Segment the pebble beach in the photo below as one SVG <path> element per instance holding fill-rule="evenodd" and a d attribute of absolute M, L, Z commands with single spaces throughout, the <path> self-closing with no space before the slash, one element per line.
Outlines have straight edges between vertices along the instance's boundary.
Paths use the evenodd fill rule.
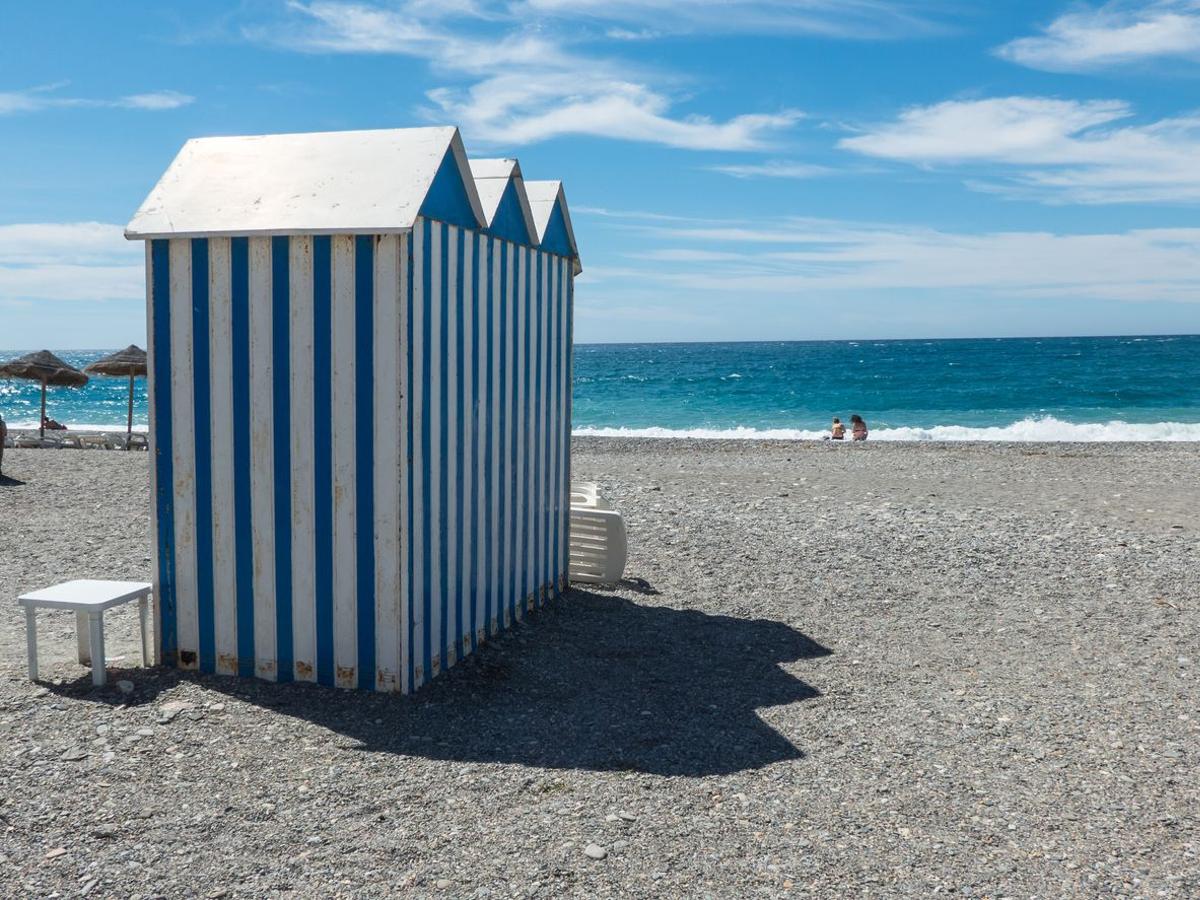
<path fill-rule="evenodd" d="M 0 896 L 179 897 L 565 897 L 1193 897 L 1200 893 L 1200 563 L 1199 444 L 872 444 L 576 438 L 574 477 L 595 480 L 627 517 L 631 556 L 621 585 L 573 590 L 411 697 L 383 696 L 139 668 L 135 608 L 108 614 L 109 686 L 94 691 L 87 669 L 76 664 L 73 615 L 40 612 L 41 684 L 28 682 L 19 593 L 75 577 L 150 579 L 148 454 L 19 449 L 5 451 L 0 507 Z"/>

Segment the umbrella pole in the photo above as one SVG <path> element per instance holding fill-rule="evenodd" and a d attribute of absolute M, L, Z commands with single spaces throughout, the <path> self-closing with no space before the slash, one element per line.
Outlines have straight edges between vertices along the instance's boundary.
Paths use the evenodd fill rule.
<path fill-rule="evenodd" d="M 41 381 L 41 416 L 39 424 L 39 436 L 44 439 L 45 424 L 46 416 L 46 393 L 47 389 L 46 380 Z"/>
<path fill-rule="evenodd" d="M 134 381 L 134 376 L 131 371 L 129 378 L 128 418 L 127 427 L 127 435 L 126 450 L 131 450 L 132 419 L 133 415 Z"/>

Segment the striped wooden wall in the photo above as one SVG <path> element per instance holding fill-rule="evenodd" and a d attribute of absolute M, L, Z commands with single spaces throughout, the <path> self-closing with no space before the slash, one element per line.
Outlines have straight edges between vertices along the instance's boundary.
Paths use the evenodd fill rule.
<path fill-rule="evenodd" d="M 423 218 L 410 234 L 174 239 L 148 242 L 147 263 L 158 645 L 164 662 L 203 671 L 390 691 L 415 689 L 565 586 L 567 566 L 572 305 L 571 260 Z"/>

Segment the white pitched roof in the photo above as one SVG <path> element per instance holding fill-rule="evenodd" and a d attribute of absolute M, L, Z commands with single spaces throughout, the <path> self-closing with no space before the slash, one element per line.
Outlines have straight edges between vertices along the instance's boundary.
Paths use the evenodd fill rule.
<path fill-rule="evenodd" d="M 524 182 L 518 161 L 514 159 L 470 159 L 469 164 L 484 213 L 487 224 L 492 224 L 501 200 L 510 180 L 514 181 L 522 214 L 531 237 L 537 238 L 538 233 L 524 186 Z"/>
<path fill-rule="evenodd" d="M 457 128 L 443 127 L 204 138 L 189 140 L 129 223 L 125 236 L 133 238 L 266 234 L 394 233 L 411 229 L 447 150 L 452 150 L 478 223 L 486 222 Z"/>
<path fill-rule="evenodd" d="M 525 186 L 536 227 L 539 241 L 544 240 L 546 230 L 556 203 L 561 203 L 564 224 L 573 251 L 577 254 L 577 246 L 561 181 L 526 181 Z"/>

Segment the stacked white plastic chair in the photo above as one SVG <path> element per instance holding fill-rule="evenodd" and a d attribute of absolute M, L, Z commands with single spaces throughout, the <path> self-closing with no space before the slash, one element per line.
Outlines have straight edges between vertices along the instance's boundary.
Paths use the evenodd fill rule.
<path fill-rule="evenodd" d="M 627 536 L 623 517 L 611 504 L 600 496 L 597 484 L 589 482 L 572 482 L 571 490 L 569 579 L 575 582 L 602 584 L 620 582 L 627 559 Z"/>

